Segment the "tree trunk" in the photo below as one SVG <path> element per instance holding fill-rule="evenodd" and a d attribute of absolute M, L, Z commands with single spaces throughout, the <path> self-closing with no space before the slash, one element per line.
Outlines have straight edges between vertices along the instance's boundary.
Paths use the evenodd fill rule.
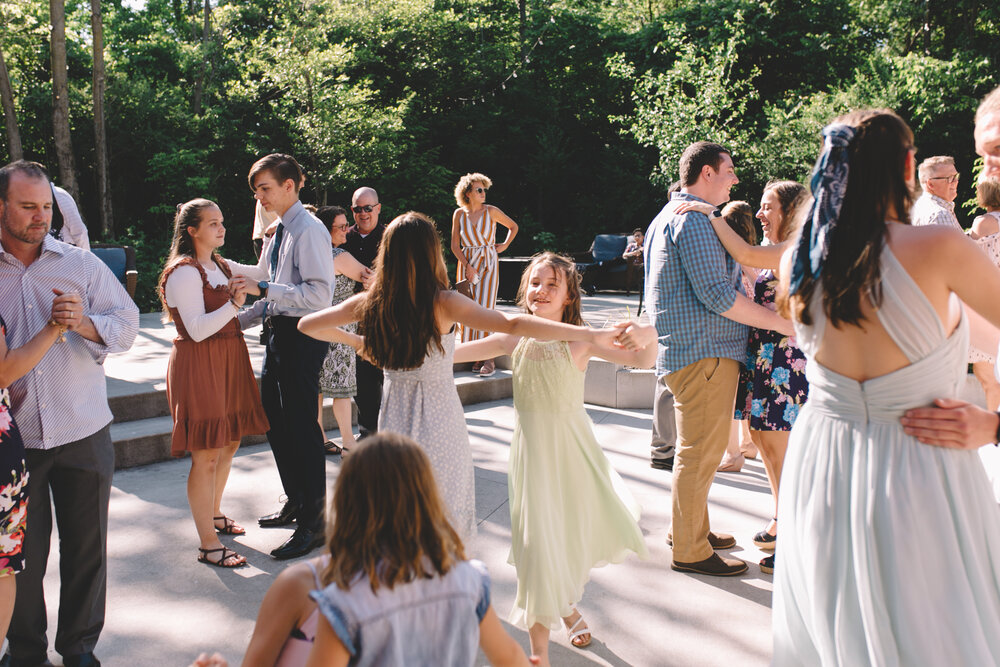
<path fill-rule="evenodd" d="M 69 125 L 69 109 L 65 31 L 65 15 L 64 0 L 50 0 L 51 42 L 50 47 L 53 90 L 53 131 L 60 178 L 60 185 L 78 199 L 78 190 L 76 181 L 72 147 Z"/>
<path fill-rule="evenodd" d="M 521 59 L 522 63 L 527 56 L 528 48 L 526 41 L 527 38 L 526 33 L 526 0 L 518 0 L 519 10 L 519 28 L 521 47 Z"/>
<path fill-rule="evenodd" d="M 12 86 L 3 56 L 0 50 L 0 99 L 3 109 L 5 121 L 9 156 L 11 161 L 22 159 L 23 153 L 19 130 L 18 128 Z"/>
<path fill-rule="evenodd" d="M 211 9 L 210 0 L 204 0 L 203 31 L 201 43 L 201 48 L 202 56 L 199 73 L 195 82 L 195 86 L 193 104 L 193 111 L 195 115 L 201 115 L 204 84 L 208 67 L 208 43 L 210 35 Z"/>
<path fill-rule="evenodd" d="M 102 239 L 109 239 L 115 236 L 108 172 L 108 156 L 104 108 L 105 74 L 103 51 L 103 29 L 101 9 L 101 0 L 91 0 L 91 19 L 93 42 L 93 108 L 96 176 L 97 180 L 97 198 L 99 207 Z"/>

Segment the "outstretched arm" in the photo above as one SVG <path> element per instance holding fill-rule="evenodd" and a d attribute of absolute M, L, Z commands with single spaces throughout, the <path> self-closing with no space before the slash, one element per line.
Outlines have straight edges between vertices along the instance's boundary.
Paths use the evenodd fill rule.
<path fill-rule="evenodd" d="M 363 293 L 352 296 L 339 304 L 305 316 L 298 322 L 298 330 L 316 339 L 336 343 L 348 344 L 356 350 L 360 350 L 363 340 L 361 336 L 347 332 L 338 327 L 360 320 L 361 309 L 367 297 Z"/>
<path fill-rule="evenodd" d="M 728 253 L 740 264 L 753 267 L 767 269 L 778 269 L 783 251 L 787 248 L 789 241 L 767 246 L 750 245 L 732 229 L 724 217 L 711 217 L 716 208 L 707 203 L 694 201 L 686 201 L 678 205 L 676 212 L 683 213 L 689 210 L 695 210 L 708 216 L 716 234 Z"/>
<path fill-rule="evenodd" d="M 455 345 L 454 360 L 457 363 L 474 362 L 483 359 L 489 359 L 512 353 L 517 344 L 519 337 L 506 334 L 493 334 L 477 340 L 460 343 Z"/>
<path fill-rule="evenodd" d="M 520 337 L 528 337 L 546 340 L 586 341 L 608 346 L 617 337 L 618 331 L 614 329 L 606 329 L 602 330 L 550 321 L 533 315 L 521 314 L 509 315 L 496 310 L 488 309 L 462 295 L 452 291 L 441 291 L 438 298 L 439 317 L 446 322 L 458 322 L 478 330 L 511 334 Z"/>

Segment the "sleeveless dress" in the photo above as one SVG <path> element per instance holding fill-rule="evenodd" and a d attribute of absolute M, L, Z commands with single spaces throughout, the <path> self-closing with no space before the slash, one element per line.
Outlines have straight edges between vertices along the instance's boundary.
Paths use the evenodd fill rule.
<path fill-rule="evenodd" d="M 476 534 L 474 472 L 469 439 L 463 408 L 456 390 L 453 369 L 455 338 L 453 331 L 440 335 L 444 350 L 443 355 L 432 343 L 422 365 L 416 369 L 402 370 L 384 369 L 385 376 L 378 430 L 398 432 L 411 438 L 428 454 L 433 472 L 453 527 L 465 542 Z"/>
<path fill-rule="evenodd" d="M 649 556 L 637 521 L 641 510 L 601 449 L 584 406 L 584 374 L 573 362 L 568 343 L 562 341 L 544 342 L 522 337 L 512 354 L 515 422 L 511 446 L 508 481 L 511 518 L 512 543 L 509 558 L 517 572 L 517 596 L 507 622 L 526 629 L 537 623 L 558 631 L 562 619 L 581 598 L 592 567 L 623 561 L 629 550 L 644 558 Z"/>
<path fill-rule="evenodd" d="M 491 219 L 488 205 L 478 219 L 473 221 L 465 209 L 461 209 L 460 220 L 460 243 L 462 251 L 479 274 L 480 278 L 479 282 L 471 286 L 473 300 L 483 307 L 489 309 L 495 309 L 498 285 L 498 256 L 495 245 L 496 231 L 496 223 Z M 482 338 L 490 333 L 473 329 L 460 325 L 461 341 L 466 342 Z M 464 279 L 464 265 L 458 263 L 459 280 Z"/>
<path fill-rule="evenodd" d="M 361 572 L 350 582 L 348 591 L 334 583 L 309 595 L 317 602 L 320 611 L 351 657 L 348 664 L 355 667 L 471 667 L 478 664 L 480 625 L 490 607 L 490 577 L 482 561 L 457 561 L 447 573 L 397 584 L 390 589 L 384 585 L 373 591 L 367 578 Z"/>
<path fill-rule="evenodd" d="M 307 661 L 315 640 L 320 612 L 317 606 L 299 628 L 295 627 L 286 641 L 273 667 L 304 667 Z M 305 562 L 311 571 L 316 592 L 323 589 L 316 565 L 311 558 Z M 322 557 L 324 568 L 329 558 L 329 554 Z"/>
<path fill-rule="evenodd" d="M 269 427 L 262 405 L 243 334 L 235 316 L 213 335 L 196 342 L 189 337 L 177 308 L 169 309 L 177 330 L 167 367 L 167 398 L 174 423 L 171 444 L 171 455 L 179 457 L 190 451 L 225 447 L 246 435 L 266 433 Z M 193 257 L 178 261 L 163 278 L 161 285 L 165 286 L 171 272 L 180 266 L 195 266 L 202 277 L 205 312 L 212 312 L 226 304 L 230 297 L 227 286 L 211 287 L 204 269 Z M 228 267 L 223 260 L 218 266 L 229 277 Z"/>
<path fill-rule="evenodd" d="M 356 371 L 356 353 L 348 344 L 331 343 L 320 374 L 320 388 L 323 394 L 335 398 L 350 398 L 355 396 L 357 392 Z M 333 285 L 332 306 L 337 305 L 353 295 L 356 281 L 345 275 L 337 273 Z M 351 333 L 357 333 L 357 323 L 353 322 L 341 328 Z M 342 253 L 347 252 L 343 248 L 335 247 L 331 250 L 334 259 Z"/>
<path fill-rule="evenodd" d="M 806 359 L 793 338 L 774 331 L 752 328 L 749 336 L 747 368 L 751 371 L 749 428 L 758 431 L 790 431 L 802 406 L 807 399 L 808 385 L 805 374 Z M 764 270 L 759 273 L 754 286 L 754 301 L 770 309 L 775 310 L 775 298 L 778 281 L 771 270 Z"/>
<path fill-rule="evenodd" d="M 1000 267 L 1000 232 L 975 239 L 976 244 L 986 252 L 995 266 Z M 970 345 L 969 356 L 968 360 L 970 364 L 984 361 L 995 362 L 995 357 L 993 352 L 987 352 Z M 1000 224 L 1000 212 L 988 212 L 983 215 L 994 217 Z"/>
<path fill-rule="evenodd" d="M 958 396 L 966 375 L 968 327 L 964 314 L 957 329 L 949 337 L 935 310 L 886 245 L 881 258 L 883 300 L 877 318 L 911 363 L 906 367 L 860 383 L 822 366 L 815 359 L 827 322 L 818 298 L 810 306 L 814 325 L 795 324 L 798 341 L 807 356 L 810 397 L 793 427 L 782 477 L 778 515 L 782 533 L 780 560 L 775 572 L 773 613 L 774 665 L 1000 665 L 1000 513 L 976 451 L 948 449 L 923 444 L 903 432 L 899 420 L 905 410 L 930 404 L 935 397 Z"/>
<path fill-rule="evenodd" d="M 29 474 L 26 467 L 24 445 L 16 423 L 13 418 L 8 388 L 0 388 L 0 576 L 8 576 L 23 571 L 24 561 L 22 550 L 25 534 L 28 497 L 28 482 Z M 0 336 L 6 337 L 6 326 L 0 316 Z"/>

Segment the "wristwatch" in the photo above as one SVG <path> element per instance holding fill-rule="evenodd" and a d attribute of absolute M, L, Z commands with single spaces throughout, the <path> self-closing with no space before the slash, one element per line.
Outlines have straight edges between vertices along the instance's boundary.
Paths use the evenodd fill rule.
<path fill-rule="evenodd" d="M 718 219 L 722 217 L 722 213 L 720 212 L 718 208 L 716 208 L 712 213 L 710 217 L 713 220 Z"/>
<path fill-rule="evenodd" d="M 269 284 L 267 281 L 262 280 L 257 283 L 257 286 L 260 292 L 260 298 L 266 298 Z"/>

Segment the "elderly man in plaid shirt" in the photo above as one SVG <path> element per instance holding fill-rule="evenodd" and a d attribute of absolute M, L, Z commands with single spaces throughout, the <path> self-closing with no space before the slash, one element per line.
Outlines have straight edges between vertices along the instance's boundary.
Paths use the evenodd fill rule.
<path fill-rule="evenodd" d="M 747 298 L 742 292 L 739 266 L 725 251 L 714 232 L 709 217 L 696 211 L 685 211 L 684 202 L 706 202 L 717 207 L 729 200 L 731 188 L 739 182 L 729 150 L 716 143 L 698 142 L 686 148 L 680 160 L 681 188 L 648 227 L 644 248 L 648 312 L 659 337 L 657 365 L 659 406 L 668 394 L 673 396 L 674 410 L 656 410 L 658 433 L 677 433 L 673 468 L 672 529 L 667 541 L 673 545 L 672 569 L 716 576 L 738 575 L 748 569 L 744 561 L 720 557 L 713 549 L 729 549 L 737 544 L 732 536 L 710 532 L 707 504 L 708 492 L 726 446 L 740 367 L 746 357 L 747 325 L 791 333 L 791 323 Z M 722 217 L 717 209 L 711 217 Z"/>

